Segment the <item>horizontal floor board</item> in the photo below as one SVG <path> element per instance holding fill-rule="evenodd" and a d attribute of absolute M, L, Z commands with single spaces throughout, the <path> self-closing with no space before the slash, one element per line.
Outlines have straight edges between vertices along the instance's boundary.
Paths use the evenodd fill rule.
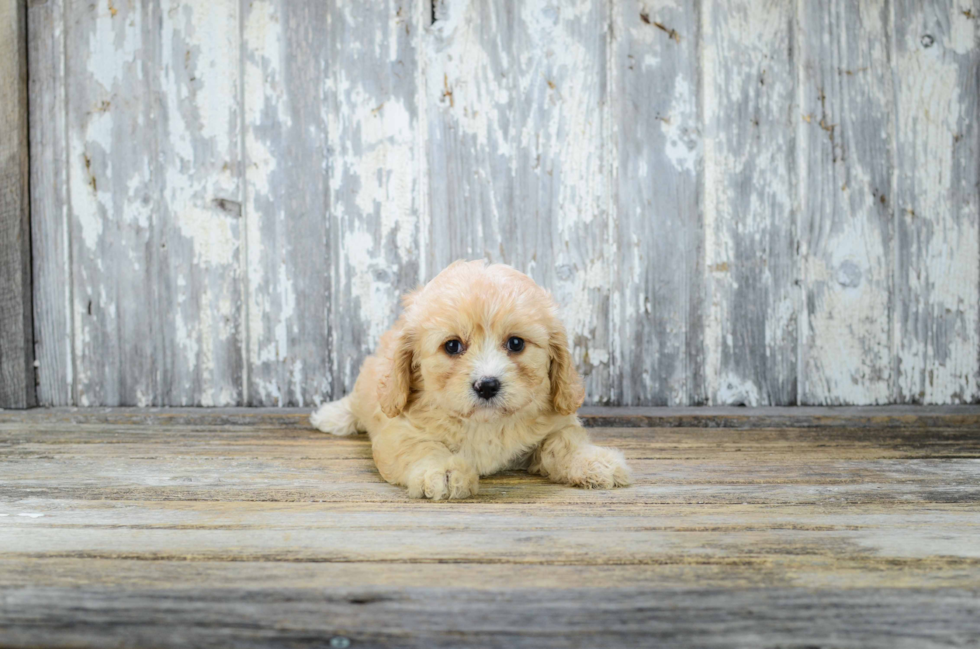
<path fill-rule="evenodd" d="M 774 427 L 816 428 L 842 426 L 853 428 L 920 428 L 951 427 L 980 428 L 980 405 L 944 406 L 893 406 L 832 407 L 771 407 L 751 408 L 729 407 L 687 407 L 683 408 L 647 407 L 585 407 L 578 413 L 586 425 L 600 427 L 759 428 Z M 311 409 L 288 408 L 51 408 L 31 412 L 29 416 L 20 411 L 0 411 L 0 423 L 21 421 L 66 423 L 93 422 L 117 425 L 132 424 L 157 426 L 182 424 L 224 426 L 229 425 L 253 425 L 286 428 L 308 428 Z"/>
<path fill-rule="evenodd" d="M 980 583 L 980 560 L 946 556 L 925 558 L 903 557 L 877 558 L 863 554 L 835 557 L 802 554 L 758 555 L 727 559 L 665 557 L 657 563 L 598 564 L 423 562 L 288 561 L 276 560 L 212 560 L 199 556 L 170 559 L 154 556 L 115 558 L 90 554 L 82 556 L 34 555 L 28 560 L 21 556 L 0 558 L 0 588 L 97 586 L 124 589 L 170 589 L 191 593 L 205 584 L 212 588 L 293 588 L 348 589 L 419 587 L 463 587 L 473 589 L 541 588 L 560 589 L 648 587 L 653 584 L 662 589 L 698 587 L 724 589 L 775 587 L 856 589 L 861 588 L 977 588 Z"/>
<path fill-rule="evenodd" d="M 126 506 L 119 503 L 55 503 L 56 508 L 35 500 L 23 512 L 6 507 L 0 523 L 4 557 L 81 557 L 248 561 L 414 562 L 631 564 L 668 563 L 706 563 L 764 559 L 770 556 L 821 556 L 832 565 L 837 560 L 866 561 L 871 566 L 897 561 L 959 558 L 980 565 L 980 515 L 974 508 L 961 506 L 921 508 L 901 506 L 888 510 L 869 507 L 825 513 L 802 507 L 774 509 L 768 506 L 708 507 L 638 507 L 607 511 L 585 511 L 577 507 L 553 514 L 532 508 L 421 507 L 336 510 L 329 505 L 233 507 L 226 503 L 204 503 L 191 507 L 167 507 L 153 502 Z"/>
<path fill-rule="evenodd" d="M 278 457 L 360 459 L 370 457 L 370 443 L 366 435 L 336 437 L 315 432 L 278 428 L 169 426 L 158 428 L 146 426 L 94 424 L 8 424 L 0 423 L 0 460 L 22 457 L 64 455 L 179 457 Z M 974 430 L 956 428 L 921 430 L 878 428 L 856 429 L 830 427 L 822 429 L 731 429 L 597 428 L 589 432 L 596 443 L 617 447 L 632 458 L 693 458 L 711 460 L 738 453 L 744 456 L 777 455 L 787 458 L 837 458 L 846 459 L 952 457 L 980 458 L 980 435 Z"/>
<path fill-rule="evenodd" d="M 353 647 L 458 647 L 806 646 L 901 647 L 967 646 L 978 633 L 980 607 L 980 437 L 970 409 L 842 409 L 787 427 L 799 413 L 669 413 L 601 412 L 588 421 L 605 424 L 629 415 L 629 428 L 593 427 L 594 441 L 623 450 L 635 473 L 635 486 L 609 492 L 563 487 L 518 471 L 483 478 L 477 498 L 444 504 L 409 499 L 403 489 L 384 483 L 373 466 L 367 437 L 334 438 L 309 430 L 305 413 L 288 411 L 76 410 L 0 413 L 0 646 L 324 647 L 333 635 L 349 637 Z"/>
<path fill-rule="evenodd" d="M 737 590 L 650 588 L 635 589 L 534 589 L 478 590 L 452 588 L 346 589 L 202 589 L 191 594 L 166 590 L 27 588 L 9 590 L 0 595 L 0 641 L 9 646 L 59 645 L 63 646 L 252 647 L 328 646 L 330 637 L 347 637 L 353 647 L 552 647 L 747 647 L 770 646 L 836 646 L 906 648 L 965 646 L 980 634 L 980 598 L 970 589 L 825 589 L 752 588 Z"/>

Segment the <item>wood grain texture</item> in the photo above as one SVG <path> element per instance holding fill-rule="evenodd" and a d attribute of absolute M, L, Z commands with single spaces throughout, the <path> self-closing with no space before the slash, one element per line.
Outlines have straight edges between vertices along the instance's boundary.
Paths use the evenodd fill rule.
<path fill-rule="evenodd" d="M 796 217 L 798 209 L 794 184 L 796 104 L 795 68 L 799 59 L 793 31 L 794 11 L 790 3 L 761 1 L 711 2 L 702 3 L 704 139 L 704 210 L 706 287 L 704 350 L 708 402 L 721 405 L 787 405 L 797 403 L 797 360 L 798 270 Z"/>
<path fill-rule="evenodd" d="M 893 6 L 894 34 L 895 124 L 897 200 L 894 209 L 896 236 L 895 318 L 897 391 L 895 400 L 919 403 L 950 403 L 975 402 L 980 394 L 978 351 L 980 344 L 980 215 L 980 126 L 980 87 L 977 74 L 980 58 L 977 23 L 980 7 L 976 2 L 897 2 Z"/>
<path fill-rule="evenodd" d="M 800 402 L 808 404 L 863 403 L 888 403 L 893 397 L 892 335 L 893 215 L 893 173 L 895 162 L 893 139 L 894 96 L 889 51 L 891 31 L 888 2 L 827 2 L 800 3 L 799 36 L 801 62 L 800 115 L 795 116 L 799 141 L 800 247 L 805 304 L 800 309 Z"/>
<path fill-rule="evenodd" d="M 46 2 L 30 2 L 28 8 L 29 57 L 31 210 L 32 214 L 31 234 L 33 249 L 39 252 L 32 255 L 34 295 L 34 346 L 37 363 L 37 402 L 43 406 L 63 406 L 76 404 L 74 380 L 72 275 L 70 206 L 68 194 L 67 92 L 64 0 L 50 0 Z"/>
<path fill-rule="evenodd" d="M 69 4 L 65 9 L 73 21 L 67 35 L 68 65 L 68 147 L 72 242 L 76 401 L 79 405 L 108 404 L 230 405 L 241 402 L 239 235 L 241 216 L 233 206 L 239 195 L 239 155 L 238 58 L 239 24 L 236 2 L 228 0 L 197 5 Z"/>
<path fill-rule="evenodd" d="M 324 647 L 335 636 L 361 647 L 432 647 L 547 648 L 594 646 L 611 647 L 757 647 L 761 636 L 776 646 L 792 646 L 798 638 L 840 646 L 905 649 L 959 646 L 978 632 L 976 599 L 968 589 L 946 589 L 920 592 L 911 597 L 908 590 L 878 589 L 845 591 L 773 589 L 734 595 L 730 592 L 705 589 L 583 589 L 558 595 L 546 590 L 478 593 L 451 589 L 408 589 L 394 596 L 388 591 L 353 587 L 342 594 L 326 596 L 318 589 L 285 589 L 262 592 L 215 590 L 175 597 L 148 588 L 130 592 L 123 597 L 102 589 L 89 589 L 75 595 L 67 589 L 25 589 L 6 595 L 7 619 L 18 624 L 2 636 L 11 647 L 32 647 L 39 636 L 56 646 L 93 647 L 109 642 L 141 646 L 184 647 L 190 638 L 199 647 Z M 61 621 L 80 609 L 93 614 L 93 620 L 62 627 Z M 164 616 L 146 617 L 155 608 Z"/>
<path fill-rule="evenodd" d="M 334 350 L 330 338 L 331 257 L 329 243 L 329 203 L 328 170 L 331 153 L 327 137 L 329 42 L 324 36 L 328 22 L 327 6 L 319 2 L 284 2 L 266 0 L 243 4 L 244 183 L 246 196 L 242 208 L 246 227 L 244 304 L 240 307 L 248 344 L 244 347 L 246 394 L 242 396 L 247 405 L 297 405 L 308 403 L 312 395 L 330 393 Z"/>
<path fill-rule="evenodd" d="M 965 405 L 922 408 L 918 406 L 894 405 L 854 407 L 763 407 L 750 409 L 735 407 L 652 408 L 646 407 L 584 407 L 577 413 L 584 426 L 592 428 L 716 428 L 745 429 L 801 428 L 808 429 L 845 428 L 850 429 L 960 429 L 971 431 L 980 428 L 980 407 Z M 309 410 L 304 408 L 171 408 L 162 408 L 50 408 L 29 414 L 32 424 L 77 424 L 141 426 L 161 426 L 191 425 L 212 427 L 225 426 L 253 426 L 265 429 L 309 429 Z M 0 413 L 0 423 L 25 423 L 20 413 Z"/>
<path fill-rule="evenodd" d="M 0 407 L 25 408 L 34 405 L 36 397 L 34 374 L 31 247 L 29 188 L 27 59 L 27 27 L 26 4 L 20 0 L 4 0 L 0 5 L 0 122 Z"/>
<path fill-rule="evenodd" d="M 265 0 L 155 5 L 48 0 L 30 3 L 32 190 L 38 395 L 43 405 L 199 405 L 310 406 L 350 391 L 360 363 L 398 313 L 398 296 L 459 258 L 481 258 L 513 264 L 552 291 L 560 304 L 590 404 L 651 406 L 980 402 L 980 231 L 977 0 L 823 2 L 594 0 L 480 3 L 469 0 L 388 0 L 372 3 Z"/>
<path fill-rule="evenodd" d="M 601 428 L 590 431 L 597 442 L 621 448 L 635 470 L 636 486 L 611 492 L 566 488 L 516 472 L 485 478 L 478 499 L 445 503 L 415 502 L 377 476 L 365 437 L 334 438 L 290 424 L 281 410 L 161 411 L 46 410 L 0 414 L 0 643 L 10 647 L 104 645 L 322 647 L 337 635 L 363 646 L 633 647 L 651 643 L 668 647 L 842 646 L 897 647 L 967 646 L 979 631 L 980 550 L 974 540 L 980 532 L 980 442 L 972 425 L 942 429 L 907 426 L 822 426 L 814 408 L 814 426 L 737 430 L 713 428 Z M 923 417 L 941 420 L 949 410 L 919 409 Z"/>
<path fill-rule="evenodd" d="M 699 3 L 639 2 L 613 2 L 611 93 L 617 235 L 617 259 L 612 308 L 614 317 L 612 371 L 614 401 L 625 404 L 686 405 L 705 402 L 703 339 L 703 231 L 701 197 L 703 164 L 699 63 L 700 45 Z"/>

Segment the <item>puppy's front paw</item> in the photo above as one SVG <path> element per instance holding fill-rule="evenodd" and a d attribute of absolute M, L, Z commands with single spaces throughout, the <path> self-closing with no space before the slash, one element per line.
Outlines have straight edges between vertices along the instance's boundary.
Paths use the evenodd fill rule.
<path fill-rule="evenodd" d="M 475 470 L 459 457 L 454 456 L 447 460 L 422 461 L 415 469 L 410 476 L 408 482 L 408 492 L 410 497 L 417 498 L 427 498 L 432 500 L 455 499 L 461 499 L 477 494 L 479 485 L 479 477 Z"/>
<path fill-rule="evenodd" d="M 573 455 L 568 470 L 568 481 L 571 485 L 589 489 L 607 489 L 618 487 L 627 486 L 632 483 L 632 477 L 623 455 L 619 450 L 595 446 L 589 446 L 580 450 Z"/>

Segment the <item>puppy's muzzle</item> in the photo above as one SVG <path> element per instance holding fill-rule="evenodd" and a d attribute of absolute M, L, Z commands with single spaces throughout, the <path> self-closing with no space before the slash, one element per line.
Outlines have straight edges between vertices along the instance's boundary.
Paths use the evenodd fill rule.
<path fill-rule="evenodd" d="M 501 386 L 500 382 L 497 378 L 491 377 L 483 377 L 475 382 L 472 386 L 474 391 L 481 399 L 489 401 L 499 393 Z"/>

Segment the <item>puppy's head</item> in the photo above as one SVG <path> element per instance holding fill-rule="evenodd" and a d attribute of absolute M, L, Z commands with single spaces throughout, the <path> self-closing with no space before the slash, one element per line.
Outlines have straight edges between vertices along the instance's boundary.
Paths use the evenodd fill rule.
<path fill-rule="evenodd" d="M 478 261 L 453 263 L 423 288 L 405 297 L 405 311 L 383 345 L 386 367 L 379 385 L 379 404 L 387 416 L 395 417 L 411 405 L 455 416 L 487 421 L 521 412 L 532 414 L 548 411 L 571 415 L 581 404 L 585 393 L 568 351 L 566 335 L 552 298 L 527 276 L 507 266 Z"/>

